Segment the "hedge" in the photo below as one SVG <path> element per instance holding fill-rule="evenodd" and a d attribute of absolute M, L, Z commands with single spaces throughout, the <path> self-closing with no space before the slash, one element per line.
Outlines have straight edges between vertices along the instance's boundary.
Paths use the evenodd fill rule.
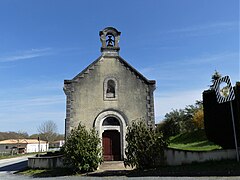
<path fill-rule="evenodd" d="M 227 102 L 219 104 L 217 101 L 215 91 L 213 90 L 207 90 L 203 92 L 203 96 L 204 118 L 204 125 L 207 137 L 209 140 L 221 146 L 225 149 L 230 148 L 235 148 L 233 132 L 232 117 L 231 115 L 230 102 Z M 234 101 L 232 101 L 233 105 L 233 109 L 236 129 L 236 131 L 238 143 L 240 146 L 240 83 L 238 82 L 234 88 L 235 95 L 236 97 Z"/>

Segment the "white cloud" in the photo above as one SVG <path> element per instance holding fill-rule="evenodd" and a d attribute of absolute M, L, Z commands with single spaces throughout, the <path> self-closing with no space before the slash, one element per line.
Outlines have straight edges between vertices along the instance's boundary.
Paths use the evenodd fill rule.
<path fill-rule="evenodd" d="M 187 57 L 180 59 L 170 59 L 160 63 L 162 64 L 156 64 L 153 66 L 146 67 L 140 70 L 144 74 L 148 77 L 155 79 L 162 81 L 160 80 L 170 81 L 174 80 L 175 81 L 180 81 L 186 78 L 187 77 L 191 78 L 193 74 L 195 76 L 197 75 L 195 74 L 204 73 L 210 73 L 210 74 L 214 72 L 214 70 L 219 70 L 218 67 L 220 66 L 224 66 L 228 67 L 231 64 L 235 65 L 236 68 L 240 66 L 239 61 L 239 53 L 237 52 L 220 52 L 222 53 L 209 54 L 205 54 L 194 57 L 191 57 L 187 58 Z M 164 84 L 166 83 L 165 81 Z"/>
<path fill-rule="evenodd" d="M 52 48 L 45 48 L 41 49 L 33 49 L 25 51 L 15 52 L 8 55 L 2 56 L 0 56 L 0 62 L 9 62 L 22 60 L 35 58 L 38 57 L 44 56 L 52 54 L 51 49 Z"/>
<path fill-rule="evenodd" d="M 13 113 L 9 114 L 5 113 L 6 114 L 0 114 L 1 123 L 0 130 L 1 131 L 16 131 L 20 130 L 25 131 L 31 134 L 37 133 L 37 127 L 43 122 L 49 120 L 51 120 L 55 122 L 58 128 L 57 128 L 59 133 L 64 133 L 65 113 L 64 109 L 60 109 L 58 110 L 51 110 L 47 112 L 47 111 L 41 112 L 43 111 L 31 111 L 31 110 L 18 113 Z"/>
<path fill-rule="evenodd" d="M 180 33 L 185 34 L 189 36 L 194 36 L 207 34 L 214 34 L 223 32 L 228 31 L 233 29 L 237 29 L 239 25 L 239 22 L 231 21 L 233 22 L 217 22 L 209 24 L 204 24 L 192 26 L 176 29 L 174 29 L 167 32 L 170 33 Z"/>
<path fill-rule="evenodd" d="M 29 109 L 29 107 L 32 108 L 38 106 L 45 106 L 45 107 L 50 105 L 57 104 L 61 103 L 60 104 L 65 102 L 65 97 L 63 96 L 51 96 L 47 97 L 35 97 L 24 99 L 5 100 L 1 100 L 0 103 L 0 109 L 3 110 L 3 109 L 8 110 L 12 108 L 16 109 L 14 110 L 16 111 L 20 109 Z"/>
<path fill-rule="evenodd" d="M 0 100 L 0 116 L 1 122 L 0 131 L 14 131 L 21 130 L 26 131 L 31 134 L 37 133 L 36 128 L 43 122 L 49 120 L 53 120 L 57 125 L 60 133 L 63 133 L 64 126 L 65 112 L 65 96 L 44 96 L 42 97 L 38 97 L 26 98 L 7 100 Z"/>
<path fill-rule="evenodd" d="M 186 59 L 182 61 L 182 65 L 198 65 L 211 63 L 212 64 L 218 62 L 218 63 L 222 62 L 226 62 L 227 63 L 232 60 L 233 61 L 238 60 L 239 54 L 238 52 L 221 52 L 223 53 L 211 54 L 207 55 L 203 55 L 199 57 L 194 58 Z"/>

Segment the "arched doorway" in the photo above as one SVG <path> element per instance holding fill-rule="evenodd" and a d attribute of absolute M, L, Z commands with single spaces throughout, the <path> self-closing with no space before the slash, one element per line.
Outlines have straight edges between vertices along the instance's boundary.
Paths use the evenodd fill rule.
<path fill-rule="evenodd" d="M 126 116 L 114 110 L 107 110 L 102 112 L 96 117 L 96 118 L 93 125 L 94 126 L 98 132 L 100 140 L 101 138 L 101 143 L 103 151 L 103 156 L 105 161 L 114 160 L 123 160 L 125 156 L 125 150 L 126 144 L 125 140 L 127 125 L 127 121 L 128 123 Z"/>
<path fill-rule="evenodd" d="M 103 157 L 105 161 L 117 161 L 121 159 L 121 153 L 120 136 L 120 132 L 117 130 L 113 130 L 116 129 L 120 129 L 120 124 L 118 120 L 114 117 L 108 117 L 103 121 L 102 125 L 104 129 L 104 131 L 102 134 L 102 139 L 103 153 Z"/>

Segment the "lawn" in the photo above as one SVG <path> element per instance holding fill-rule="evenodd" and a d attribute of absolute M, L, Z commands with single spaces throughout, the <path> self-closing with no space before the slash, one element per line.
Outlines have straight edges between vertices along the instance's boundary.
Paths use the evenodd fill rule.
<path fill-rule="evenodd" d="M 33 153 L 19 154 L 10 155 L 12 154 L 5 155 L 1 155 L 0 153 L 0 160 L 3 159 L 8 159 L 17 157 L 26 156 L 38 154 L 42 154 L 44 153 L 35 152 Z"/>
<path fill-rule="evenodd" d="M 203 130 L 198 130 L 196 131 L 187 133 L 183 133 L 176 136 L 170 138 L 170 141 L 169 148 L 179 149 L 183 150 L 200 151 L 208 151 L 212 150 L 221 149 L 221 147 L 208 140 L 205 134 L 205 131 Z"/>
<path fill-rule="evenodd" d="M 30 154 L 15 154 L 13 155 L 0 155 L 0 160 L 3 159 L 16 158 L 14 157 L 26 156 Z"/>
<path fill-rule="evenodd" d="M 70 176 L 75 174 L 69 169 L 67 168 L 56 168 L 54 169 L 25 169 L 16 173 L 17 174 L 24 175 L 32 177 L 51 177 L 66 176 Z"/>

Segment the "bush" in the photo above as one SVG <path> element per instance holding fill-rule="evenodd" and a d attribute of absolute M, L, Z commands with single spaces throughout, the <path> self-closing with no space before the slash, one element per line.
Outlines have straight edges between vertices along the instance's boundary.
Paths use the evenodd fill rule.
<path fill-rule="evenodd" d="M 162 134 L 158 133 L 158 134 L 153 130 L 148 128 L 145 123 L 146 122 L 140 121 L 136 122 L 133 122 L 131 126 L 128 127 L 126 136 L 127 146 L 125 150 L 126 157 L 124 160 L 124 165 L 127 166 L 135 167 L 138 169 L 147 169 L 156 167 L 160 165 L 163 163 L 164 157 L 164 149 L 167 145 L 167 144 L 163 138 Z"/>
<path fill-rule="evenodd" d="M 68 137 L 67 140 L 62 149 L 62 151 L 64 155 L 64 164 L 70 168 L 75 172 L 90 172 L 95 170 L 99 167 L 98 166 L 102 161 L 100 144 L 100 140 L 95 130 L 93 128 L 89 131 L 87 131 L 85 127 L 80 124 L 79 125 L 79 126 L 71 131 L 71 133 Z"/>

